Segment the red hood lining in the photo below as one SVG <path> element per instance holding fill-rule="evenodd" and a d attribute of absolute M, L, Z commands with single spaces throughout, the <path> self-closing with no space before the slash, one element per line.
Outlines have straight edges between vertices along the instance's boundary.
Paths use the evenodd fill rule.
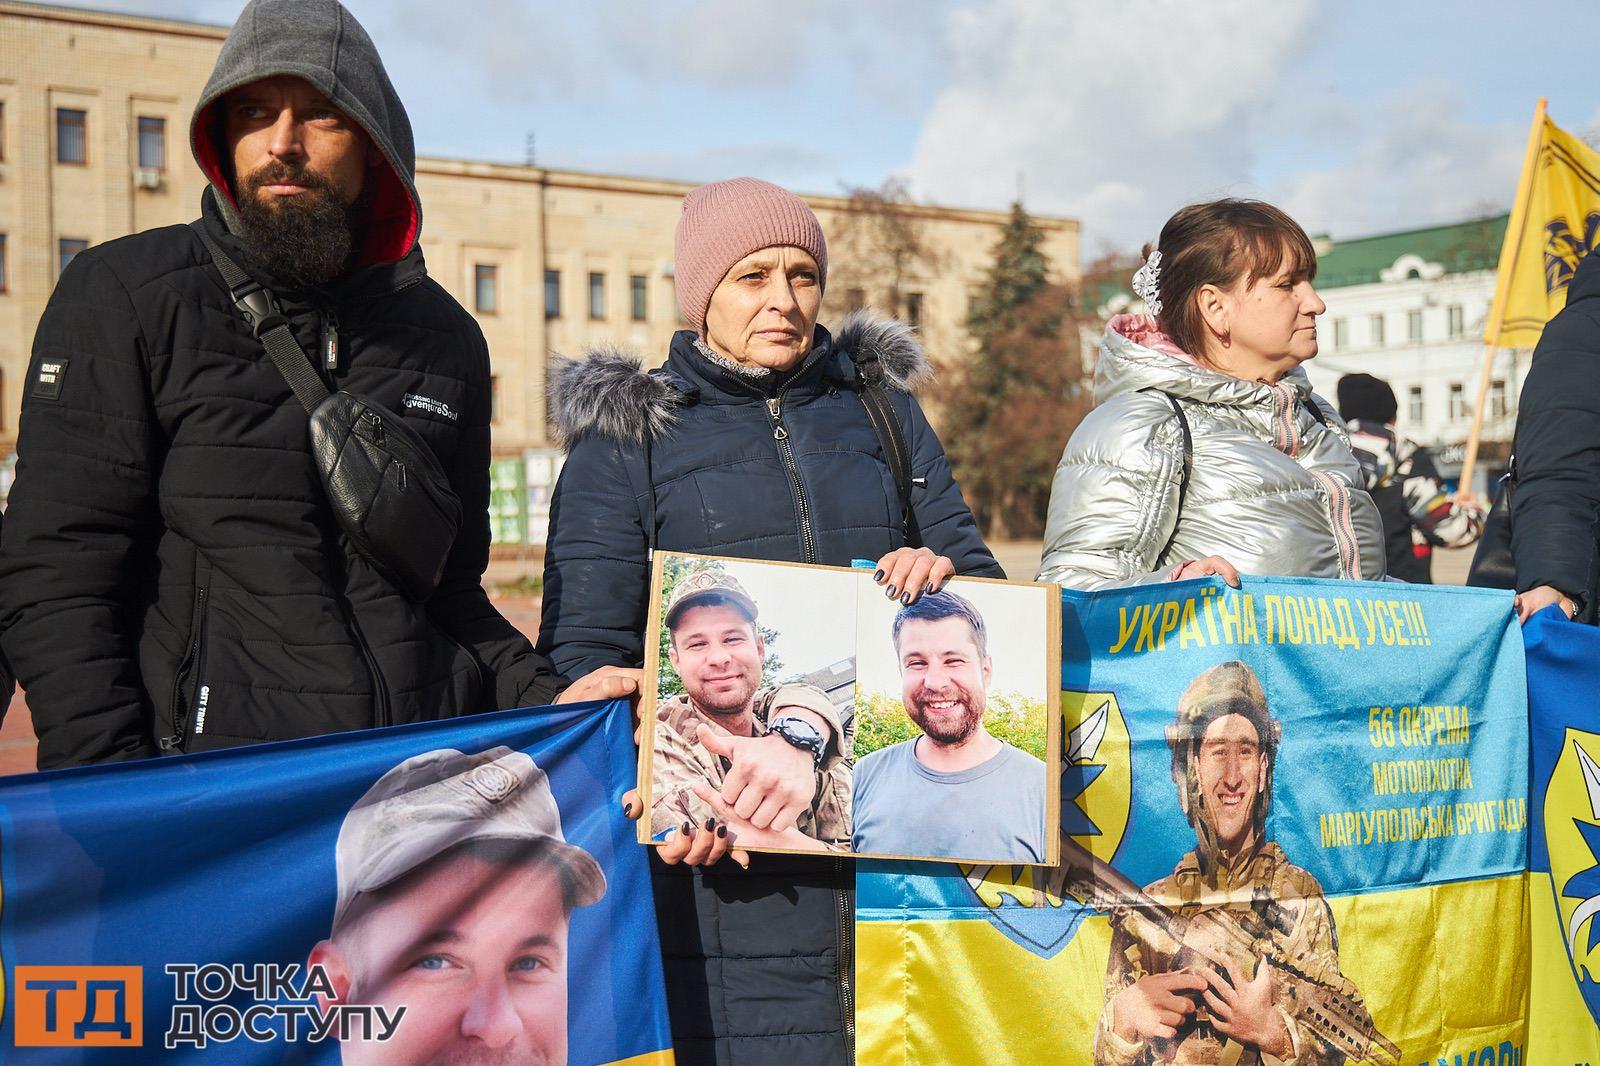
<path fill-rule="evenodd" d="M 414 245 L 420 225 L 420 212 L 406 185 L 387 156 L 382 155 L 384 166 L 369 169 L 367 195 L 370 215 L 360 235 L 361 243 L 356 256 L 355 267 L 399 261 Z M 220 149 L 213 102 L 197 113 L 192 129 L 193 151 L 209 182 L 221 193 L 236 211 L 238 206 L 230 185 Z"/>

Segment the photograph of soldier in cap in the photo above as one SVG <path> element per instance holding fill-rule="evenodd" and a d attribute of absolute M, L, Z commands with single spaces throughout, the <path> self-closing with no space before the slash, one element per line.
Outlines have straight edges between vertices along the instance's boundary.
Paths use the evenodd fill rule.
<path fill-rule="evenodd" d="M 749 847 L 789 851 L 848 850 L 851 832 L 851 745 L 845 721 L 854 679 L 851 618 L 843 618 L 843 650 L 804 650 L 802 661 L 784 660 L 791 679 L 782 683 L 764 676 L 769 662 L 768 635 L 783 632 L 786 647 L 827 648 L 830 634 L 805 633 L 807 628 L 830 620 L 828 587 L 835 584 L 832 601 L 848 603 L 852 587 L 849 572 L 825 573 L 799 568 L 719 561 L 692 565 L 678 576 L 659 608 L 670 670 L 657 671 L 680 680 L 682 692 L 669 694 L 658 687 L 648 776 L 651 781 L 649 836 L 675 846 L 691 839 L 695 858 L 715 861 L 731 850 Z M 746 583 L 769 589 L 773 602 L 759 607 Z M 806 679 L 828 677 L 837 681 L 832 694 Z"/>
<path fill-rule="evenodd" d="M 1179 699 L 1175 721 L 1165 731 L 1181 808 L 1196 833 L 1197 846 L 1182 857 L 1173 873 L 1145 887 L 1146 904 L 1115 913 L 1106 980 L 1107 998 L 1096 1033 L 1094 1060 L 1097 1066 L 1293 1063 L 1337 1066 L 1355 1044 L 1394 1048 L 1375 1030 L 1358 988 L 1341 973 L 1334 917 L 1317 879 L 1292 863 L 1266 831 L 1281 732 L 1256 674 L 1237 659 L 1217 665 L 1196 676 Z"/>
<path fill-rule="evenodd" d="M 591 854 L 567 842 L 547 777 L 526 753 L 501 746 L 471 755 L 447 748 L 409 758 L 386 773 L 350 810 L 341 826 L 336 848 L 337 898 L 331 933 L 310 952 L 309 966 L 324 968 L 339 1003 L 406 1008 L 395 1033 L 385 1042 L 357 1037 L 341 1045 L 343 1063 L 564 1066 L 568 1057 L 567 969 L 569 920 L 573 909 L 598 902 L 606 892 L 605 876 Z"/>
<path fill-rule="evenodd" d="M 856 767 L 853 845 L 856 853 L 1040 864 L 1048 861 L 1048 775 L 1043 757 L 1047 743 L 1044 682 L 1050 661 L 1042 646 L 1017 654 L 1024 672 L 997 670 L 989 626 L 973 599 L 985 599 L 992 613 L 1007 620 L 1042 619 L 1038 589 L 969 583 L 958 593 L 946 588 L 889 610 L 878 606 L 874 597 L 860 620 L 874 632 L 863 637 L 892 647 L 899 715 L 904 717 L 908 738 L 861 755 Z M 989 696 L 1002 688 L 1014 692 L 1035 714 L 1023 713 L 1023 730 L 1036 755 L 1003 738 Z M 1042 621 L 1033 621 L 1029 636 L 1043 635 Z M 871 667 L 863 666 L 863 684 L 871 677 Z M 1006 632 L 1012 644 L 1020 635 Z"/>

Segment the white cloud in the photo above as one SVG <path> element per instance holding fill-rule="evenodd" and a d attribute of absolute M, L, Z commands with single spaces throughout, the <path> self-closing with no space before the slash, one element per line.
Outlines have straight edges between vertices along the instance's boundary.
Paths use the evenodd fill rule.
<path fill-rule="evenodd" d="M 1189 200 L 1228 192 L 1251 171 L 1253 119 L 1267 109 L 1286 69 L 1304 51 L 1314 0 L 1221 0 L 1203 4 L 1174 0 L 992 0 L 950 16 L 947 41 L 957 60 L 921 131 L 912 171 L 919 192 L 945 202 L 999 203 L 1012 197 L 1020 171 L 1030 207 L 1082 217 L 1092 234 L 1111 236 L 1128 245 L 1153 237 L 1170 211 Z"/>
<path fill-rule="evenodd" d="M 1510 208 L 1526 145 L 1527 125 L 1515 123 L 1484 124 L 1465 119 L 1458 92 L 1435 84 L 1408 87 L 1369 111 L 1365 128 L 1343 145 L 1342 164 L 1290 173 L 1278 183 L 1275 199 L 1310 230 L 1344 237 L 1451 221 Z"/>

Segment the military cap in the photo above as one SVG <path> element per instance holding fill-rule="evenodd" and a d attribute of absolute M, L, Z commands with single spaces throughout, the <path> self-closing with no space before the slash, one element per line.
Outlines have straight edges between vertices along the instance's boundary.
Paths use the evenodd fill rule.
<path fill-rule="evenodd" d="M 468 841 L 495 839 L 525 841 L 567 872 L 571 907 L 593 904 L 605 894 L 605 877 L 591 854 L 565 841 L 558 809 L 545 774 L 526 753 L 499 746 L 470 755 L 454 749 L 440 749 L 415 756 L 390 769 L 345 816 L 336 845 L 337 899 L 333 927 L 338 930 L 356 897 L 393 883 L 453 847 Z"/>
<path fill-rule="evenodd" d="M 734 604 L 753 622 L 758 618 L 758 611 L 753 599 L 738 581 L 724 572 L 708 568 L 694 571 L 682 577 L 673 588 L 665 614 L 665 624 L 669 630 L 673 628 L 682 612 L 690 607 L 708 603 L 726 602 Z"/>

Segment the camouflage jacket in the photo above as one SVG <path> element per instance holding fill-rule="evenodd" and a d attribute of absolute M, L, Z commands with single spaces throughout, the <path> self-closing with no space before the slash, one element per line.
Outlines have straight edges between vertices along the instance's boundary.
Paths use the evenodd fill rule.
<path fill-rule="evenodd" d="M 1337 933 L 1330 908 L 1315 877 L 1289 863 L 1278 844 L 1269 841 L 1251 857 L 1230 868 L 1203 870 L 1196 852 L 1187 852 L 1172 875 L 1147 886 L 1146 894 L 1184 919 L 1222 908 L 1250 921 L 1264 899 L 1281 905 L 1281 921 L 1268 927 L 1274 956 L 1353 1002 L 1356 1014 L 1372 1024 L 1358 990 L 1339 970 Z M 1106 977 L 1106 1002 L 1095 1037 L 1094 1066 L 1148 1066 L 1157 1062 L 1188 1066 L 1287 1064 L 1291 1066 L 1341 1066 L 1346 1056 L 1323 1042 L 1302 1018 L 1309 1005 L 1296 981 L 1276 965 L 1273 972 L 1274 1003 L 1290 1035 L 1294 1053 L 1280 1060 L 1255 1048 L 1232 1043 L 1212 1027 L 1203 999 L 1193 1019 L 1179 1029 L 1175 1048 L 1128 1042 L 1112 1031 L 1112 998 L 1142 977 L 1173 971 L 1174 956 L 1129 931 L 1133 922 L 1115 919 Z"/>
<path fill-rule="evenodd" d="M 687 820 L 702 825 L 714 812 L 691 791 L 695 782 L 704 782 L 719 791 L 732 763 L 709 752 L 695 740 L 700 723 L 725 733 L 722 727 L 695 709 L 687 695 L 680 695 L 657 706 L 652 769 L 651 832 L 655 836 Z M 818 772 L 817 791 L 811 809 L 798 820 L 797 827 L 804 834 L 846 851 L 851 839 L 850 809 L 852 773 L 851 746 L 832 702 L 820 689 L 804 684 L 790 684 L 758 691 L 753 705 L 757 735 L 765 735 L 768 723 L 785 707 L 799 707 L 825 718 L 834 733 Z"/>

